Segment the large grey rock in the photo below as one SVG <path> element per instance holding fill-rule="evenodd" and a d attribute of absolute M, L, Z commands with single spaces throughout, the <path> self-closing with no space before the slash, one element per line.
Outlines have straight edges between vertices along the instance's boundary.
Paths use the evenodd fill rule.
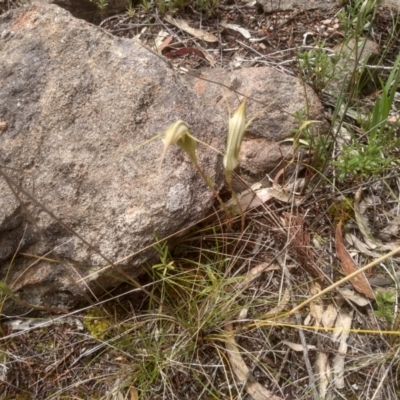
<path fill-rule="evenodd" d="M 178 119 L 186 120 L 202 140 L 215 147 L 223 148 L 224 118 L 210 112 L 196 94 L 186 88 L 181 78 L 161 60 L 133 40 L 118 39 L 83 21 L 75 19 L 63 9 L 50 5 L 14 10 L 0 17 L 0 118 L 7 122 L 7 128 L 0 137 L 0 160 L 5 172 L 62 220 L 114 262 L 125 259 L 120 265 L 132 276 L 137 276 L 142 270 L 141 266 L 154 252 L 146 250 L 132 258 L 128 256 L 150 245 L 156 235 L 163 237 L 188 227 L 204 216 L 213 204 L 213 197 L 188 160 L 177 147 L 169 150 L 159 174 L 159 163 L 163 146 L 161 138 L 137 148 L 139 144 L 164 131 L 168 124 Z M 65 273 L 66 266 L 55 262 L 21 258 L 14 261 L 8 271 L 8 261 L 2 264 L 2 278 L 7 274 L 14 290 L 23 290 L 27 301 L 46 300 L 48 305 L 60 301 L 54 297 L 56 292 L 66 292 L 64 306 L 70 306 L 89 285 L 93 291 L 99 290 L 94 283 L 99 277 L 92 275 L 85 283 L 73 284 L 70 280 L 71 273 L 82 276 L 91 274 L 107 264 L 104 259 L 67 231 L 24 196 L 29 211 L 50 243 L 43 242 L 23 215 L 22 210 L 2 179 L 0 205 L 0 255 L 2 260 L 9 260 L 17 249 L 34 256 L 46 254 L 54 245 L 58 254 L 77 270 Z M 221 157 L 200 145 L 198 157 L 204 169 L 220 186 L 222 182 Z M 115 284 L 116 280 L 109 277 L 104 284 Z M 118 275 L 116 271 L 108 269 L 112 276 Z M 26 231 L 24 221 L 29 224 Z"/>
<path fill-rule="evenodd" d="M 109 14 L 122 13 L 126 11 L 130 3 L 129 0 L 107 0 L 106 2 L 107 4 L 104 10 L 100 10 L 97 4 L 97 0 L 92 1 L 90 0 L 20 0 L 19 4 L 26 5 L 39 5 L 52 4 L 57 5 L 63 8 L 68 11 L 77 18 L 81 18 L 86 20 L 91 21 L 101 12 Z"/>
<path fill-rule="evenodd" d="M 50 216 L 36 201 L 48 208 L 65 224 L 98 249 L 100 253 L 124 270 L 131 278 L 142 274 L 145 263 L 153 258 L 155 253 L 151 246 L 155 236 L 164 237 L 186 229 L 208 213 L 214 202 L 212 195 L 182 151 L 174 147 L 168 151 L 160 172 L 159 163 L 163 145 L 160 139 L 150 141 L 172 122 L 181 119 L 187 122 L 196 136 L 209 145 L 223 151 L 226 138 L 227 116 L 219 86 L 200 81 L 194 86 L 173 70 L 161 59 L 144 48 L 135 40 L 115 38 L 100 29 L 73 17 L 66 11 L 56 6 L 48 5 L 14 10 L 0 17 L 0 119 L 8 126 L 0 135 L 0 161 L 3 171 L 34 197 L 30 198 L 16 188 L 23 201 L 21 206 L 4 181 L 0 179 L 0 277 L 28 303 L 67 308 L 75 306 L 87 294 L 98 294 L 126 279 L 103 258 Z M 268 113 L 252 125 L 252 134 L 273 141 L 289 136 L 298 125 L 296 118 L 287 114 L 306 109 L 304 87 L 296 79 L 274 72 L 266 67 L 231 73 L 227 71 L 214 72 L 224 81 L 243 80 L 237 85 L 248 85 L 241 74 L 251 77 L 258 91 L 247 93 L 268 101 L 282 91 L 282 109 Z M 207 146 L 199 145 L 198 156 L 201 165 L 219 189 L 223 183 L 222 157 Z M 311 119 L 321 119 L 321 106 L 307 88 Z M 16 303 L 8 302 L 1 312 L 10 314 L 23 311 Z M 261 108 L 249 101 L 249 115 Z M 228 94 L 228 101 L 235 107 L 233 94 Z M 218 92 L 219 99 L 210 100 Z M 203 91 L 198 88 L 205 83 Z"/>
<path fill-rule="evenodd" d="M 326 11 L 331 9 L 336 6 L 340 2 L 337 0 L 257 0 L 258 3 L 262 5 L 265 12 L 269 13 L 281 11 L 306 10 L 310 10 L 319 9 L 322 11 Z"/>

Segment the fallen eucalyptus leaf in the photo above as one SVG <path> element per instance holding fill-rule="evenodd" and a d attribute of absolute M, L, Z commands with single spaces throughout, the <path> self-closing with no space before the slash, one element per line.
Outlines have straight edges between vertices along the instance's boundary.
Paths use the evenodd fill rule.
<path fill-rule="evenodd" d="M 282 341 L 282 345 L 283 344 L 289 347 L 293 350 L 297 352 L 303 352 L 304 349 L 302 344 L 294 343 L 286 341 Z M 317 347 L 314 345 L 307 345 L 307 349 L 310 350 L 317 350 Z"/>
<path fill-rule="evenodd" d="M 231 24 L 224 21 L 222 21 L 221 23 L 220 21 L 220 26 L 224 27 L 225 28 L 233 30 L 238 32 L 247 39 L 251 38 L 251 35 L 248 30 L 247 30 L 236 24 Z"/>
<path fill-rule="evenodd" d="M 322 325 L 326 328 L 331 328 L 333 325 L 337 317 L 338 313 L 337 309 L 334 305 L 330 304 L 329 304 L 323 313 L 322 318 Z"/>
<path fill-rule="evenodd" d="M 157 35 L 157 36 L 154 41 L 154 50 L 159 53 L 161 54 L 164 47 L 165 48 L 172 40 L 172 36 L 170 36 L 168 32 L 161 30 Z"/>
<path fill-rule="evenodd" d="M 173 25 L 195 37 L 201 40 L 208 42 L 218 42 L 218 38 L 212 34 L 208 32 L 203 30 L 190 27 L 187 21 L 180 19 L 176 19 L 168 15 L 166 15 L 165 17 L 164 15 L 164 20 L 172 25 Z"/>
<path fill-rule="evenodd" d="M 335 342 L 339 341 L 339 345 L 335 356 L 333 360 L 333 365 L 332 367 L 334 375 L 335 387 L 338 389 L 343 389 L 345 386 L 344 376 L 345 364 L 345 359 L 347 351 L 347 340 L 349 336 L 353 317 L 353 310 L 347 311 L 341 309 L 338 315 L 335 326 L 336 330 L 332 333 L 332 341 Z"/>
<path fill-rule="evenodd" d="M 354 235 L 350 233 L 346 233 L 345 236 L 346 240 L 349 244 L 353 246 L 360 252 L 365 255 L 370 256 L 368 257 L 378 258 L 382 255 L 372 250 L 369 250 L 368 246 Z"/>
<path fill-rule="evenodd" d="M 338 258 L 341 262 L 341 266 L 343 271 L 345 275 L 349 275 L 358 270 L 357 266 L 347 251 L 343 243 L 343 239 L 341 231 L 341 221 L 336 228 L 336 250 Z M 364 273 L 360 273 L 349 281 L 355 289 L 369 298 L 374 299 L 375 296 L 366 277 Z"/>
<path fill-rule="evenodd" d="M 351 289 L 339 289 L 339 291 L 343 297 L 344 297 L 357 305 L 362 307 L 367 305 L 370 304 L 370 300 L 362 296 L 355 292 Z"/>
<path fill-rule="evenodd" d="M 254 379 L 248 379 L 251 373 L 248 367 L 243 359 L 241 354 L 242 352 L 240 348 L 236 343 L 234 336 L 232 323 L 227 323 L 224 328 L 228 334 L 225 343 L 226 350 L 229 360 L 231 369 L 235 375 L 238 382 L 243 383 L 245 389 L 249 396 L 254 400 L 284 400 L 280 397 L 275 395 L 270 391 Z"/>
<path fill-rule="evenodd" d="M 319 376 L 318 383 L 319 395 L 321 399 L 325 399 L 327 397 L 327 393 L 331 375 L 331 371 L 329 363 L 329 359 L 328 354 L 323 352 L 319 352 L 315 365 Z"/>

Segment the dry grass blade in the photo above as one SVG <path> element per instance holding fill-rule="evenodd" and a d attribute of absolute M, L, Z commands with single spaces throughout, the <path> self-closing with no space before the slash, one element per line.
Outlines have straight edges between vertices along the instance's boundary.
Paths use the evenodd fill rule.
<path fill-rule="evenodd" d="M 359 270 L 358 269 L 355 263 L 347 251 L 343 243 L 343 239 L 341 231 L 341 222 L 337 225 L 336 232 L 336 249 L 337 255 L 340 260 L 342 269 L 345 274 L 349 275 Z M 367 297 L 372 299 L 376 298 L 372 290 L 368 281 L 363 273 L 358 273 L 360 274 L 349 280 L 352 285 L 358 292 L 363 294 Z"/>

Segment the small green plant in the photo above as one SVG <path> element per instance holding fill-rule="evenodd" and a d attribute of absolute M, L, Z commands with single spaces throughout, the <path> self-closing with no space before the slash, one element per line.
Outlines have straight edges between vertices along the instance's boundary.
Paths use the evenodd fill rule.
<path fill-rule="evenodd" d="M 153 4 L 152 0 L 142 0 L 141 2 L 141 6 L 142 10 L 146 13 L 149 13 L 151 11 Z"/>
<path fill-rule="evenodd" d="M 388 119 L 394 100 L 396 89 L 400 82 L 400 56 L 398 56 L 391 72 L 385 84 L 382 83 L 382 92 L 376 101 L 369 118 L 365 121 L 359 121 L 365 131 L 365 138 L 363 142 L 359 142 L 359 138 L 353 137 L 351 144 L 343 147 L 342 152 L 337 161 L 333 161 L 332 165 L 338 169 L 339 175 L 339 180 L 343 180 L 347 175 L 370 176 L 376 176 L 383 172 L 393 164 L 398 164 L 397 158 L 390 156 L 390 152 L 398 146 L 398 139 L 395 138 L 394 131 L 395 127 L 388 124 Z"/>
<path fill-rule="evenodd" d="M 361 177 L 368 176 L 377 176 L 386 170 L 391 164 L 393 160 L 389 157 L 385 157 L 382 146 L 382 141 L 378 138 L 370 138 L 369 143 L 359 143 L 355 137 L 350 145 L 342 149 L 342 152 L 337 161 L 332 162 L 333 166 L 337 167 L 338 173 L 338 179 L 342 181 L 349 176 L 357 176 Z"/>
<path fill-rule="evenodd" d="M 375 104 L 371 115 L 364 127 L 364 128 L 368 133 L 370 137 L 381 137 L 387 140 L 392 140 L 393 126 L 388 125 L 387 121 L 393 104 L 397 88 L 400 82 L 400 54 L 396 60 L 389 76 L 385 84 L 381 81 L 382 91 L 381 95 L 377 100 Z M 386 127 L 388 130 L 386 134 L 385 133 Z"/>
<path fill-rule="evenodd" d="M 108 313 L 103 309 L 99 307 L 95 307 L 88 310 L 83 321 L 84 325 L 92 337 L 99 339 L 104 339 L 110 331 L 110 329 L 113 325 L 112 319 Z"/>
<path fill-rule="evenodd" d="M 390 324 L 394 321 L 394 315 L 395 315 L 394 311 L 395 297 L 392 292 L 385 292 L 379 291 L 376 296 L 377 310 L 374 311 L 374 313 L 377 317 L 381 318 Z"/>
<path fill-rule="evenodd" d="M 164 0 L 156 0 L 156 6 L 160 14 L 162 14 L 162 15 L 168 12 L 168 11 L 172 14 L 176 13 L 172 3 L 171 2 L 167 2 Z"/>
<path fill-rule="evenodd" d="M 106 10 L 108 6 L 107 0 L 90 0 L 91 2 L 95 2 L 97 7 L 99 11 L 101 16 L 105 15 L 106 11 Z"/>
<path fill-rule="evenodd" d="M 205 11 L 210 15 L 212 15 L 218 8 L 219 4 L 219 0 L 198 0 L 199 9 Z"/>
<path fill-rule="evenodd" d="M 131 18 L 133 18 L 135 16 L 136 12 L 135 8 L 133 6 L 132 1 L 130 1 L 126 11 L 126 14 Z"/>
<path fill-rule="evenodd" d="M 160 262 L 153 265 L 152 269 L 160 273 L 164 276 L 166 275 L 166 271 L 169 270 L 174 270 L 173 261 L 171 261 L 171 257 L 169 252 L 169 248 L 167 242 L 164 241 L 154 246 L 154 248 L 157 252 L 158 253 L 160 258 Z M 158 242 L 158 238 L 156 238 L 157 243 Z"/>
<path fill-rule="evenodd" d="M 308 84 L 313 87 L 316 92 L 320 92 L 326 88 L 329 84 L 337 76 L 336 65 L 339 58 L 337 54 L 329 52 L 325 45 L 325 41 L 316 41 L 314 44 L 314 48 L 307 51 L 301 52 L 298 53 L 298 63 L 303 75 L 303 77 Z"/>
<path fill-rule="evenodd" d="M 349 1 L 346 6 L 340 10 L 337 16 L 340 22 L 340 28 L 345 32 L 347 37 L 353 37 L 358 35 L 363 32 L 366 32 L 370 29 L 376 7 L 376 1 L 366 0 L 356 0 L 354 1 Z"/>
<path fill-rule="evenodd" d="M 199 11 L 204 12 L 208 15 L 214 14 L 217 9 L 219 4 L 219 0 L 197 0 L 193 1 L 183 0 L 155 0 L 154 4 L 160 13 L 164 14 L 167 12 L 174 14 L 178 10 L 182 10 L 189 6 Z M 152 0 L 142 0 L 142 8 L 147 12 L 151 10 L 153 4 Z"/>

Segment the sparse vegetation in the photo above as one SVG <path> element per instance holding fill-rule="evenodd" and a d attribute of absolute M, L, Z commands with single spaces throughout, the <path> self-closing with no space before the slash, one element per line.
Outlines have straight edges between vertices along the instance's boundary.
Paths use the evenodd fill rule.
<path fill-rule="evenodd" d="M 117 293 L 110 293 L 98 304 L 56 319 L 65 321 L 66 327 L 37 320 L 31 327 L 15 332 L 4 325 L 0 353 L 3 399 L 50 399 L 79 398 L 156 400 L 161 399 L 339 399 L 400 399 L 399 365 L 399 259 L 395 253 L 399 249 L 399 127 L 396 95 L 400 80 L 400 56 L 387 65 L 381 59 L 381 89 L 367 96 L 361 95 L 362 77 L 357 61 L 347 80 L 332 94 L 330 84 L 343 76 L 338 66 L 340 56 L 327 48 L 327 39 L 314 41 L 313 48 L 297 49 L 293 69 L 318 92 L 325 106 L 330 128 L 328 136 L 315 137 L 305 114 L 299 114 L 299 128 L 293 139 L 293 158 L 287 167 L 299 167 L 283 189 L 287 197 L 227 219 L 219 219 L 194 227 L 172 249 L 166 241 L 154 240 L 159 260 L 149 267 L 144 284 L 152 297 L 127 284 Z M 351 1 L 338 12 L 341 27 L 348 38 L 371 37 L 378 6 L 375 1 Z M 227 182 L 240 210 L 240 197 L 232 190 L 231 180 L 238 163 L 238 152 L 247 126 L 245 108 L 251 98 L 243 101 L 234 115 L 227 120 L 228 143 L 224 161 Z M 137 7 L 131 4 L 124 18 L 147 18 L 156 9 L 161 13 L 193 8 L 210 16 L 218 7 L 218 1 L 197 0 L 194 4 L 178 0 L 143 0 Z M 223 208 L 225 204 L 213 184 L 200 168 L 196 155 L 196 141 L 185 121 L 176 121 L 166 131 L 165 149 L 177 143 L 187 155 Z M 391 293 L 373 288 L 373 296 L 365 296 L 360 288 L 371 275 L 390 276 L 393 282 Z M 352 272 L 345 271 L 345 258 L 336 254 L 338 245 L 349 249 L 348 259 L 360 267 L 373 263 L 365 274 L 355 269 L 353 279 L 344 279 L 339 292 L 336 283 Z M 98 9 L 104 14 L 107 2 L 97 0 Z M 355 198 L 359 187 L 364 190 L 365 198 Z M 3 296 L 14 296 L 7 286 L 2 290 Z M 343 223 L 343 238 L 334 232 Z M 73 324 L 82 320 L 82 328 Z M 392 35 L 387 42 L 393 44 Z"/>
<path fill-rule="evenodd" d="M 106 15 L 108 4 L 107 0 L 90 0 L 90 1 L 95 3 L 98 9 L 101 16 L 103 17 Z"/>

